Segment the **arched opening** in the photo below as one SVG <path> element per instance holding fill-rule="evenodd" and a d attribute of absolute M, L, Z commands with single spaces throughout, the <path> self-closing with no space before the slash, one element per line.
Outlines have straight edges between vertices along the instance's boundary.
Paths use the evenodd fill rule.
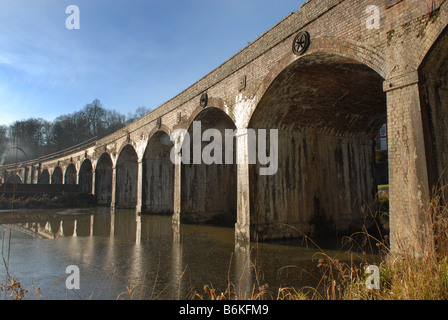
<path fill-rule="evenodd" d="M 49 173 L 47 169 L 44 169 L 38 176 L 38 184 L 49 184 L 50 182 L 50 178 Z"/>
<path fill-rule="evenodd" d="M 126 145 L 121 152 L 118 158 L 116 166 L 116 208 L 136 208 L 137 200 L 137 190 L 138 168 L 138 158 L 136 153 L 134 149 L 131 145 Z"/>
<path fill-rule="evenodd" d="M 440 188 L 448 185 L 448 133 L 447 129 L 448 125 L 448 28 L 445 29 L 428 52 L 419 69 L 419 81 L 420 101 L 422 116 L 424 133 L 429 186 L 430 192 L 435 188 Z"/>
<path fill-rule="evenodd" d="M 383 79 L 376 72 L 357 61 L 333 54 L 313 54 L 298 59 L 283 70 L 268 87 L 252 116 L 249 126 L 257 132 L 261 129 L 278 129 L 278 171 L 272 175 L 260 175 L 260 163 L 250 165 L 250 210 L 251 238 L 260 240 L 292 238 L 308 235 L 316 237 L 347 233 L 360 229 L 367 216 L 374 211 L 377 189 L 374 140 L 380 127 L 386 122 L 386 97 L 383 91 Z M 271 153 L 269 141 L 266 150 L 257 150 L 258 155 Z"/>
<path fill-rule="evenodd" d="M 54 170 L 51 179 L 51 184 L 56 185 L 64 184 L 63 183 L 63 174 L 61 169 L 58 165 Z"/>
<path fill-rule="evenodd" d="M 110 205 L 111 201 L 112 193 L 112 176 L 113 164 L 111 159 L 108 153 L 103 153 L 98 161 L 95 172 L 95 195 L 97 203 L 101 205 Z"/>
<path fill-rule="evenodd" d="M 204 110 L 196 116 L 188 131 L 188 136 L 184 139 L 182 147 L 182 157 L 189 150 L 190 158 L 188 164 L 183 159 L 181 170 L 181 221 L 187 223 L 203 223 L 228 226 L 234 226 L 236 221 L 237 189 L 237 167 L 235 159 L 235 148 L 230 149 L 232 161 L 226 161 L 225 142 L 225 130 L 235 130 L 236 128 L 230 117 L 218 108 L 211 107 Z M 205 132 L 214 133 L 208 139 L 203 136 Z M 194 139 L 196 135 L 200 140 Z"/>
<path fill-rule="evenodd" d="M 85 159 L 87 160 L 84 160 L 81 166 L 79 173 L 79 185 L 82 193 L 92 193 L 92 187 L 93 169 L 91 161 L 89 159 Z"/>
<path fill-rule="evenodd" d="M 162 131 L 157 131 L 151 138 L 148 143 L 143 159 L 143 181 L 142 186 L 143 190 L 142 201 L 142 212 L 157 215 L 173 215 L 174 193 L 174 165 L 171 160 L 170 155 L 173 144 L 168 134 Z"/>
<path fill-rule="evenodd" d="M 69 185 L 73 185 L 77 184 L 76 173 L 76 168 L 74 164 L 72 162 L 67 168 L 65 174 L 65 184 Z"/>
<path fill-rule="evenodd" d="M 19 175 L 18 174 L 14 174 L 12 175 L 8 175 L 6 179 L 6 183 L 9 184 L 22 184 L 22 181 Z"/>

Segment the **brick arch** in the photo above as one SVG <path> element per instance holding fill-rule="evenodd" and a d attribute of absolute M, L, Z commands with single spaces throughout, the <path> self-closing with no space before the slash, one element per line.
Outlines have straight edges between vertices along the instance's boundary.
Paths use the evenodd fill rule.
<path fill-rule="evenodd" d="M 18 173 L 14 173 L 12 174 L 7 176 L 6 179 L 5 183 L 10 184 L 21 184 L 23 183 L 21 178 L 19 174 Z"/>
<path fill-rule="evenodd" d="M 384 79 L 386 78 L 385 63 L 385 58 L 381 53 L 370 47 L 335 37 L 320 37 L 312 40 L 307 53 L 299 57 L 290 52 L 285 55 L 271 70 L 262 82 L 256 93 L 253 105 L 254 107 L 249 116 L 248 122 L 252 117 L 253 113 L 264 95 L 273 82 L 286 68 L 299 59 L 305 58 L 313 55 L 320 54 L 336 55 L 356 61 L 367 66 L 378 74 Z"/>
<path fill-rule="evenodd" d="M 184 122 L 180 125 L 174 130 L 172 131 L 179 130 L 183 130 L 187 131 L 191 128 L 193 123 L 201 113 L 207 110 L 214 109 L 218 109 L 224 113 L 232 122 L 234 126 L 236 126 L 236 122 L 234 116 L 225 111 L 227 110 L 226 109 L 224 105 L 224 103 L 217 103 L 215 102 L 219 100 L 217 99 L 213 99 L 212 101 L 212 105 L 208 105 L 208 106 L 204 108 L 200 106 L 196 107 L 190 115 L 187 121 Z M 181 134 L 178 141 L 181 145 L 183 144 L 183 140 L 185 137 L 185 135 Z M 221 100 L 218 101 L 222 102 Z"/>
<path fill-rule="evenodd" d="M 77 169 L 75 164 L 73 163 L 69 163 L 71 164 L 68 164 L 64 171 L 64 184 L 77 184 L 77 173 L 78 169 Z"/>
<path fill-rule="evenodd" d="M 233 116 L 233 114 L 229 114 L 226 109 L 222 100 L 213 98 L 209 98 L 209 102 L 207 106 L 208 107 L 203 108 L 202 106 L 197 106 L 193 111 L 188 118 L 188 120 L 184 122 L 185 123 L 180 126 L 179 125 L 179 129 L 183 129 L 188 130 L 191 126 L 193 122 L 197 117 L 199 114 L 208 109 L 213 108 L 218 109 L 225 113 L 232 121 L 234 123 L 236 123 L 235 119 Z"/>
<path fill-rule="evenodd" d="M 80 184 L 81 192 L 88 193 L 92 193 L 92 186 L 93 170 L 93 166 L 92 162 L 89 158 L 85 158 L 82 162 L 79 169 L 78 180 L 78 181 L 79 186 Z"/>
<path fill-rule="evenodd" d="M 426 41 L 430 46 L 419 65 L 418 71 L 420 107 L 422 117 L 425 145 L 429 190 L 433 191 L 433 188 L 440 188 L 448 184 L 448 135 L 446 129 L 448 122 L 448 96 L 447 92 L 448 82 L 448 26 L 440 23 L 434 23 L 428 26 L 433 30 L 426 30 L 425 32 L 430 38 L 433 34 L 435 38 L 432 42 Z M 440 20 L 444 21 L 448 23 L 448 6 L 444 5 L 440 10 Z"/>
<path fill-rule="evenodd" d="M 376 72 L 384 79 L 386 78 L 385 62 L 385 58 L 381 52 L 361 42 L 351 41 L 335 37 L 320 37 L 312 40 L 309 50 L 303 57 L 317 53 L 328 54 L 335 54 L 350 59 L 354 60 L 367 66 Z"/>
<path fill-rule="evenodd" d="M 349 51 L 341 55 L 338 48 L 329 51 L 322 47 L 325 42 L 329 46 L 333 39 L 325 38 L 319 44 L 319 39 L 313 41 L 314 45 L 307 54 L 297 57 L 291 54 L 286 55 L 272 71 L 260 89 L 255 108 L 248 123 L 249 129 L 278 129 L 278 141 L 271 146 L 275 148 L 279 166 L 275 175 L 260 175 L 262 165 L 249 166 L 250 239 L 266 240 L 271 239 L 297 237 L 302 233 L 315 236 L 350 233 L 350 228 L 357 229 L 362 225 L 366 207 L 372 204 L 375 199 L 376 189 L 374 165 L 373 138 L 386 119 L 386 95 L 383 90 L 384 77 L 378 73 L 374 64 L 367 65 L 358 59 L 356 51 Z M 272 152 L 268 143 L 268 155 Z"/>
<path fill-rule="evenodd" d="M 93 170 L 94 172 L 96 169 L 96 167 L 101 158 L 105 155 L 109 156 L 113 164 L 113 158 L 110 152 L 106 150 L 104 151 L 95 152 L 97 153 L 93 157 L 88 160 L 90 160 L 92 164 Z"/>
<path fill-rule="evenodd" d="M 64 175 L 63 172 L 62 168 L 60 166 L 56 166 L 53 170 L 53 171 L 51 175 L 51 184 L 63 184 Z"/>
<path fill-rule="evenodd" d="M 110 154 L 111 158 L 112 159 L 114 164 L 116 165 L 117 161 L 123 150 L 125 148 L 128 146 L 131 146 L 135 153 L 138 155 L 138 154 L 135 142 L 131 139 L 130 139 L 129 143 L 126 138 L 126 137 L 123 139 L 118 139 L 121 141 L 119 147 L 115 152 L 117 153 L 115 154 Z"/>
<path fill-rule="evenodd" d="M 97 203 L 104 205 L 109 205 L 111 201 L 112 195 L 112 174 L 114 164 L 111 155 L 105 151 L 100 156 L 96 162 L 95 167 L 93 171 L 95 176 L 95 195 Z"/>
<path fill-rule="evenodd" d="M 421 68 L 421 67 L 431 50 L 440 38 L 442 34 L 448 27 L 448 2 L 444 1 L 441 5 L 436 12 L 437 16 L 429 17 L 430 21 L 421 37 L 418 37 L 414 44 L 415 48 L 414 51 L 420 53 L 417 58 L 416 64 L 417 68 Z"/>
<path fill-rule="evenodd" d="M 148 149 L 150 143 L 152 138 L 159 134 L 164 133 L 169 137 L 170 137 L 172 131 L 171 130 L 168 126 L 162 124 L 160 128 L 153 128 L 149 134 L 147 139 L 146 141 L 146 145 L 143 151 L 142 155 L 142 159 L 144 158 L 146 153 L 147 153 Z"/>
<path fill-rule="evenodd" d="M 169 137 L 172 131 L 169 127 L 163 124 L 158 128 L 156 127 L 152 129 L 148 135 L 147 142 L 148 143 L 154 135 L 161 131 L 165 133 L 166 133 Z M 146 149 L 145 147 L 145 151 L 146 153 Z"/>
<path fill-rule="evenodd" d="M 38 184 L 49 184 L 50 182 L 50 173 L 48 169 L 46 168 L 42 168 L 42 169 L 38 174 Z"/>
<path fill-rule="evenodd" d="M 122 154 L 124 149 L 128 147 L 132 149 L 133 152 L 137 155 L 138 155 L 137 150 L 132 142 L 132 141 L 130 142 L 124 142 L 117 153 L 117 161 Z"/>
<path fill-rule="evenodd" d="M 121 149 L 117 156 L 116 165 L 116 184 L 115 188 L 116 192 L 116 206 L 119 208 L 136 208 L 137 200 L 138 160 L 138 153 L 131 142 L 125 144 Z"/>
<path fill-rule="evenodd" d="M 174 175 L 175 167 L 171 160 L 170 155 L 172 147 L 170 139 L 170 131 L 166 126 L 159 129 L 154 127 L 148 138 L 146 147 L 142 156 L 142 211 L 149 214 L 166 215 L 172 215 L 174 210 Z"/>
<path fill-rule="evenodd" d="M 201 134 L 208 129 L 215 129 L 219 130 L 222 136 L 222 148 L 224 148 L 225 140 L 225 129 L 235 130 L 236 126 L 234 121 L 225 111 L 222 107 L 217 107 L 211 106 L 207 108 L 196 109 L 190 120 L 188 130 L 191 138 L 189 147 L 184 139 L 182 144 L 182 148 L 189 148 L 190 163 L 182 163 L 181 176 L 181 213 L 180 218 L 182 222 L 187 222 L 215 224 L 230 226 L 234 226 L 236 221 L 237 201 L 237 166 L 235 162 L 226 164 L 225 154 L 225 150 L 222 150 L 221 161 L 216 158 L 210 163 L 206 163 L 202 157 L 200 163 L 194 164 L 194 152 L 199 151 L 202 153 L 210 143 L 202 141 L 198 151 L 194 145 L 192 133 L 193 127 L 193 121 L 198 119 L 202 120 L 201 127 Z M 220 188 L 214 186 L 219 180 Z M 234 142 L 233 155 L 235 157 L 235 144 Z"/>

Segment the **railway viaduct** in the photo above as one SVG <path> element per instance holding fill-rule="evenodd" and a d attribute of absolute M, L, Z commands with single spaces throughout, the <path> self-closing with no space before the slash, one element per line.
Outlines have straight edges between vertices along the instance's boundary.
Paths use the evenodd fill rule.
<path fill-rule="evenodd" d="M 448 30 L 448 2 L 443 0 L 308 0 L 298 11 L 289 15 L 227 61 L 182 92 L 140 119 L 107 137 L 46 157 L 3 167 L 0 172 L 0 180 L 7 181 L 14 177 L 19 181 L 30 184 L 80 184 L 83 191 L 95 193 L 98 203 L 120 208 L 136 208 L 138 213 L 171 214 L 175 224 L 184 222 L 203 223 L 213 221 L 235 226 L 235 238 L 245 240 L 263 240 L 335 232 L 342 233 L 360 227 L 373 205 L 377 190 L 373 140 L 382 124 L 387 123 L 388 135 L 390 209 L 390 238 L 392 251 L 405 251 L 420 255 L 431 248 L 429 218 L 425 210 L 434 187 L 448 182 L 444 172 L 448 162 Z M 246 161 L 230 164 L 191 164 L 171 162 L 170 152 L 174 146 L 183 145 L 186 132 L 192 133 L 194 121 L 201 121 L 201 129 L 234 129 L 238 157 Z M 278 171 L 272 175 L 260 175 L 261 164 L 248 161 L 249 137 L 245 129 L 278 129 Z M 176 129 L 183 129 L 184 134 L 171 141 L 170 137 Z"/>

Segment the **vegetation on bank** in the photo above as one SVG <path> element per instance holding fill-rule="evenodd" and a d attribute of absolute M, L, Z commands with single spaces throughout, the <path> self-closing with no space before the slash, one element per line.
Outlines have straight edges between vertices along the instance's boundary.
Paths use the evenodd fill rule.
<path fill-rule="evenodd" d="M 0 210 L 10 210 L 14 205 L 14 209 L 47 209 L 68 208 L 93 207 L 96 203 L 95 198 L 92 194 L 78 193 L 63 193 L 59 194 L 18 194 L 14 195 L 14 202 L 12 194 L 0 194 Z"/>
<path fill-rule="evenodd" d="M 388 208 L 387 193 L 378 196 L 380 214 L 375 215 L 379 232 L 374 234 L 365 230 L 348 237 L 341 251 L 351 252 L 358 258 L 351 261 L 341 261 L 335 256 L 331 256 L 322 249 L 315 256 L 315 266 L 318 276 L 317 285 L 299 288 L 287 287 L 272 289 L 257 278 L 251 293 L 242 295 L 237 292 L 235 285 L 229 282 L 225 291 L 218 291 L 210 284 L 204 286 L 201 292 L 196 291 L 190 298 L 208 300 L 337 300 L 443 300 L 448 299 L 448 205 L 445 199 L 446 187 L 435 192 L 425 212 L 430 219 L 434 237 L 433 246 L 434 250 L 425 253 L 422 257 L 416 258 L 405 252 L 401 256 L 392 255 L 389 248 L 388 237 L 383 235 L 381 223 L 385 221 L 384 214 L 381 210 Z M 369 276 L 366 272 L 366 268 L 373 264 L 379 266 L 379 289 L 369 289 L 366 285 Z M 5 292 L 9 292 L 11 298 L 21 299 L 27 291 L 20 287 L 20 282 L 15 280 L 9 285 L 0 285 Z M 134 286 L 131 281 L 131 286 L 117 298 L 138 298 L 137 290 L 140 286 Z M 372 261 L 368 253 L 376 252 L 376 259 Z M 75 199 L 69 197 L 64 200 L 67 204 Z M 251 266 L 256 268 L 255 263 Z M 260 273 L 256 270 L 255 274 Z"/>
<path fill-rule="evenodd" d="M 354 248 L 369 248 L 376 251 L 380 257 L 379 261 L 369 261 L 367 251 L 364 250 L 357 254 L 360 259 L 358 263 L 340 261 L 337 257 L 332 257 L 322 250 L 315 256 L 316 267 L 320 273 L 317 286 L 299 288 L 287 287 L 279 288 L 276 292 L 269 289 L 268 285 L 255 286 L 250 296 L 241 296 L 233 290 L 234 286 L 230 284 L 224 292 L 218 292 L 210 285 L 204 286 L 203 292 L 196 292 L 196 298 L 209 300 L 243 299 L 261 300 L 265 299 L 288 300 L 444 300 L 448 299 L 448 204 L 445 198 L 448 187 L 444 187 L 434 192 L 431 200 L 426 210 L 426 214 L 430 221 L 434 237 L 430 246 L 433 250 L 425 253 L 422 257 L 416 258 L 409 252 L 404 251 L 399 255 L 393 255 L 390 251 L 387 236 L 383 236 L 381 231 L 374 236 L 365 230 L 353 235 L 347 239 L 346 245 L 351 245 L 349 251 Z M 379 269 L 379 289 L 367 288 L 368 277 L 372 274 L 365 273 L 368 265 L 377 265 Z M 376 215 L 378 230 L 382 229 L 381 223 L 385 222 L 384 215 L 380 210 L 388 209 L 387 193 L 380 193 L 378 198 L 380 215 Z"/>
<path fill-rule="evenodd" d="M 28 289 L 24 289 L 21 284 L 17 279 L 12 279 L 9 285 L 4 285 L 0 282 L 0 293 L 4 293 L 6 299 L 6 297 L 8 297 L 12 300 L 22 300 L 22 299 L 28 291 Z"/>
<path fill-rule="evenodd" d="M 0 124 L 0 165 L 7 164 L 33 159 L 53 153 L 74 146 L 91 139 L 96 138 L 98 139 L 108 135 L 118 130 L 140 118 L 149 112 L 150 108 L 142 107 L 137 108 L 135 112 L 127 115 L 122 114 L 114 110 L 109 110 L 104 107 L 100 100 L 96 99 L 78 111 L 68 114 L 61 115 L 53 121 L 48 121 L 44 119 L 29 118 L 25 120 L 17 121 L 7 126 Z"/>

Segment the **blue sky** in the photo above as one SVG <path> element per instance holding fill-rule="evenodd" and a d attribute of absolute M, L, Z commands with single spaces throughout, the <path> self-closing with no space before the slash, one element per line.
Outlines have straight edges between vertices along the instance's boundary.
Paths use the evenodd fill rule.
<path fill-rule="evenodd" d="M 102 0 L 0 0 L 0 125 L 33 117 L 52 121 L 58 116 L 79 110 L 98 97 L 106 108 L 127 114 L 142 106 L 153 109 L 159 106 L 188 87 L 242 49 L 290 13 L 297 11 L 304 0 Z M 80 11 L 80 30 L 68 30 L 65 25 L 68 15 L 65 8 L 70 5 L 77 5 Z"/>

